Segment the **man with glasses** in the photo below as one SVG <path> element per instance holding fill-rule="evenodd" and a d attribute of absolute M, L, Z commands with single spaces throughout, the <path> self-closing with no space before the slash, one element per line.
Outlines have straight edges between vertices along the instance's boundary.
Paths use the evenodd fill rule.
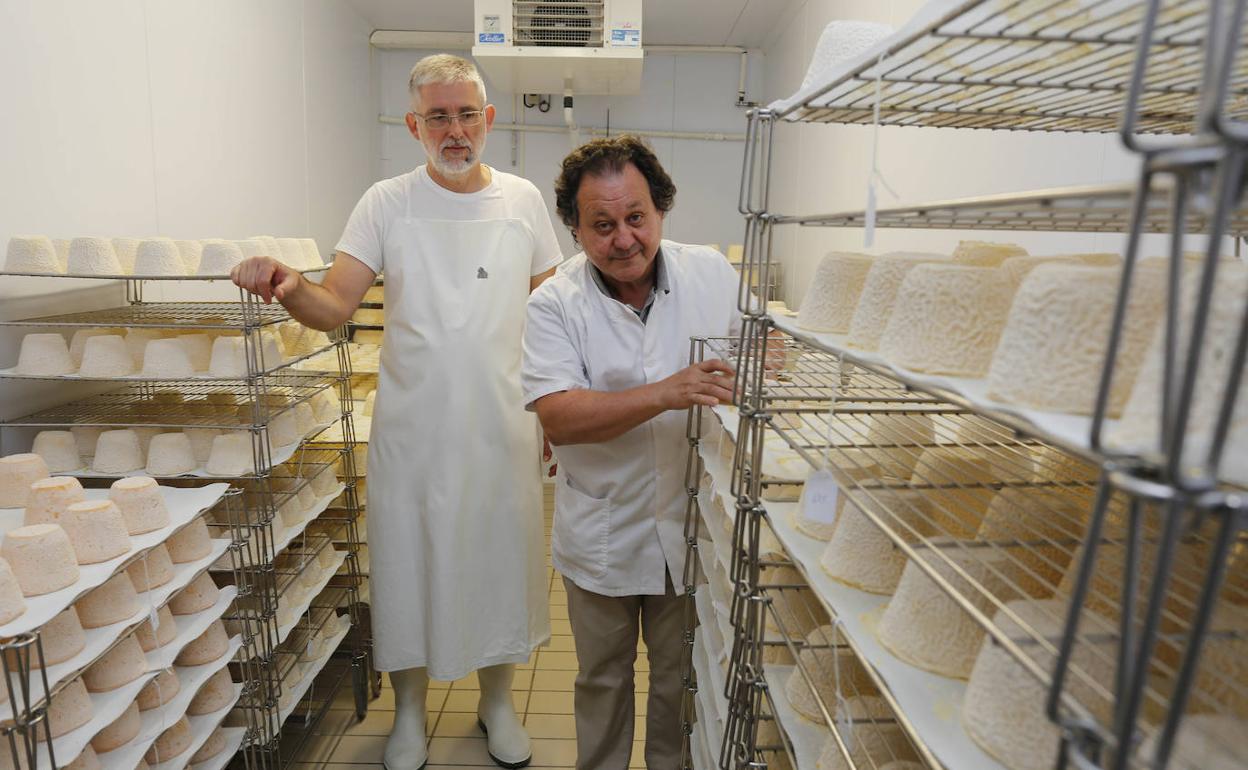
<path fill-rule="evenodd" d="M 372 616 L 377 668 L 389 672 L 395 692 L 395 724 L 383 755 L 387 770 L 418 770 L 427 760 L 425 700 L 429 679 L 457 680 L 477 671 L 481 694 L 477 713 L 491 759 L 504 768 L 526 767 L 531 757 L 529 738 L 514 708 L 511 691 L 515 664 L 525 662 L 550 636 L 542 519 L 538 426 L 524 410 L 520 381 L 521 340 L 528 294 L 547 278 L 562 259 L 549 215 L 540 193 L 529 181 L 485 166 L 480 159 L 496 109 L 487 103 L 483 81 L 471 62 L 448 54 L 423 58 L 410 72 L 408 130 L 425 147 L 427 163 L 408 173 L 375 184 L 358 203 L 337 246 L 334 263 L 319 286 L 267 256 L 250 259 L 234 270 L 234 282 L 267 300 L 275 298 L 305 325 L 328 331 L 348 321 L 377 275 L 384 271 L 385 329 L 369 453 L 368 541 L 370 549 Z"/>

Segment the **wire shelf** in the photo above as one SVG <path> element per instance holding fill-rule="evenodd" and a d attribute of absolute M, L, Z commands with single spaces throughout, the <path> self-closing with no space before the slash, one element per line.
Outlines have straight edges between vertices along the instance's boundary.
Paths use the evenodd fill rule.
<path fill-rule="evenodd" d="M 878 120 L 885 125 L 1084 132 L 1115 131 L 1132 81 L 1137 39 L 1146 4 L 1132 0 L 936 0 L 925 5 L 905 27 L 858 56 L 852 57 L 790 98 L 773 103 L 770 109 L 779 117 L 790 121 L 869 124 L 874 121 L 878 91 Z M 1200 99 L 1207 18 L 1205 0 L 1169 0 L 1163 4 L 1143 85 L 1137 129 L 1146 133 L 1185 133 L 1191 130 Z M 1240 118 L 1248 112 L 1248 67 L 1240 60 L 1232 77 L 1227 115 Z"/>
<path fill-rule="evenodd" d="M 1097 469 L 1044 444 L 1017 438 L 1009 429 L 970 415 L 807 415 L 772 425 L 791 447 L 813 464 L 831 466 L 845 501 L 838 514 L 838 526 L 852 516 L 881 529 L 909 564 L 920 569 L 967 614 L 1047 686 L 1078 558 L 1085 539 L 1097 478 Z M 1123 600 L 1121 572 L 1132 532 L 1139 532 L 1148 555 L 1163 530 L 1164 511 L 1135 504 L 1118 495 L 1110 503 L 1108 528 L 1099 544 L 1100 556 L 1087 601 L 1081 609 L 1081 631 L 1069 676 L 1081 718 L 1092 718 L 1109 738 L 1124 630 L 1120 624 L 1138 609 Z M 1217 522 L 1196 517 L 1185 531 L 1164 603 L 1161 642 L 1149 665 L 1154 674 L 1145 693 L 1145 729 L 1158 723 L 1169 709 L 1179 656 L 1195 614 Z M 1198 686 L 1191 696 L 1193 710 L 1233 714 L 1232 704 L 1248 700 L 1248 682 L 1235 681 L 1214 688 Z M 1228 606 L 1248 605 L 1248 575 L 1241 564 L 1222 590 L 1220 602 Z M 1215 629 L 1212 645 L 1235 645 L 1248 638 L 1248 625 Z M 1146 558 L 1140 567 L 1147 587 L 1152 580 Z M 1029 602 L 1036 609 L 1020 615 L 1017 601 Z M 1248 545 L 1240 533 L 1238 551 Z"/>
<path fill-rule="evenodd" d="M 104 309 L 0 322 L 4 326 L 161 328 L 183 330 L 235 330 L 268 326 L 289 321 L 290 315 L 281 305 L 256 302 L 244 304 L 236 302 L 154 302 L 150 303 L 137 303 Z"/>
<path fill-rule="evenodd" d="M 231 276 L 227 274 L 213 275 L 147 275 L 125 274 L 88 274 L 6 271 L 0 270 L 0 278 L 7 276 L 64 279 L 109 280 L 120 280 L 138 282 L 183 282 L 187 281 L 198 282 L 232 281 Z M 318 267 L 297 269 L 301 274 L 308 275 L 328 271 L 331 265 L 326 265 Z"/>
<path fill-rule="evenodd" d="M 938 229 L 1048 232 L 1086 232 L 1121 233 L 1130 230 L 1135 184 L 1068 187 L 881 208 L 875 212 L 874 227 L 901 229 Z M 857 210 L 827 214 L 775 217 L 776 224 L 794 223 L 809 226 L 860 228 L 866 227 L 867 212 Z M 1167 190 L 1157 189 L 1150 194 L 1142 225 L 1144 232 L 1158 234 L 1172 232 L 1173 216 Z M 1189 206 L 1186 210 L 1186 228 L 1189 233 L 1207 232 L 1210 224 L 1208 213 Z M 1234 235 L 1248 234 L 1248 205 L 1235 211 L 1228 224 L 1227 232 Z"/>

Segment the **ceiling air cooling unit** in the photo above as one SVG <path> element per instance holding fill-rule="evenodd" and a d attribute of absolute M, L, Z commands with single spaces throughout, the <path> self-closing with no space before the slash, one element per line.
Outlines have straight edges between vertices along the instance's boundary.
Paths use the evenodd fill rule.
<path fill-rule="evenodd" d="M 474 0 L 474 57 L 494 88 L 513 93 L 559 93 L 570 90 L 578 94 L 639 94 L 642 64 L 642 0 Z"/>

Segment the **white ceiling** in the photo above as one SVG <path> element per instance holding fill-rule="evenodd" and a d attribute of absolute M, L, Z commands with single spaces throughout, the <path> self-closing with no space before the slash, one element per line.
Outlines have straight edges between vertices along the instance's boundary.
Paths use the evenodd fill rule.
<path fill-rule="evenodd" d="M 761 47 L 774 26 L 798 0 L 644 0 L 643 44 L 662 45 L 722 45 Z M 473 4 L 471 0 L 346 0 L 376 29 L 473 32 Z"/>

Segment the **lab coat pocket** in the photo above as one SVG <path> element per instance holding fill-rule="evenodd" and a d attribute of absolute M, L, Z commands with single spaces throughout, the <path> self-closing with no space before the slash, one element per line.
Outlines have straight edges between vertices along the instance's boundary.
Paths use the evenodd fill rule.
<path fill-rule="evenodd" d="M 554 521 L 552 528 L 552 548 L 557 564 L 568 571 L 581 574 L 590 578 L 599 578 L 606 574 L 611 512 L 611 505 L 608 500 L 594 498 L 572 487 L 564 477 L 557 481 Z"/>

